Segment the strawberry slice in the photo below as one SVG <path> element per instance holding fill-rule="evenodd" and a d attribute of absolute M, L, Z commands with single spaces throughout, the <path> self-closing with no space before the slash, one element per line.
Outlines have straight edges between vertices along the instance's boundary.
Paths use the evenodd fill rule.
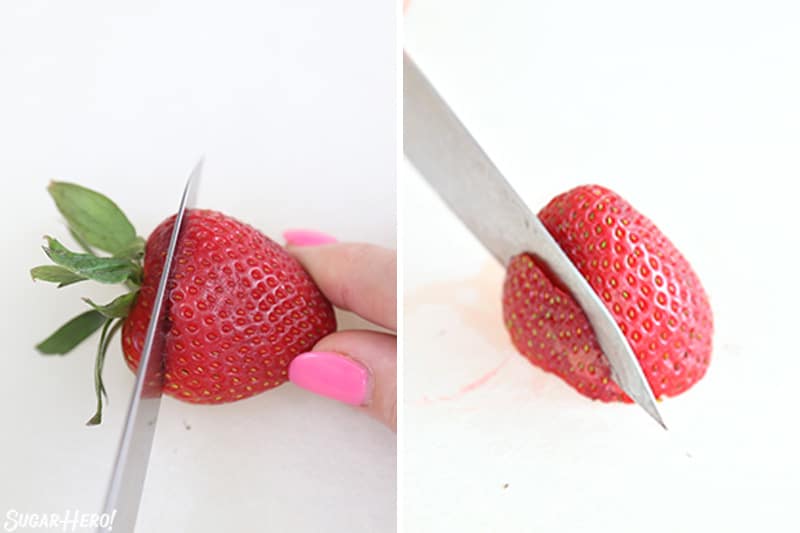
<path fill-rule="evenodd" d="M 656 397 L 679 395 L 703 377 L 709 365 L 712 345 L 713 318 L 709 301 L 699 279 L 686 259 L 655 225 L 615 192 L 597 185 L 588 185 L 575 188 L 554 198 L 537 216 L 609 309 L 632 348 Z M 557 375 L 583 395 L 603 401 L 631 401 L 612 380 L 609 363 L 600 349 L 587 318 L 570 294 L 548 273 L 548 269 L 530 254 L 521 254 L 510 261 L 503 288 L 503 313 L 513 344 L 533 364 Z"/>

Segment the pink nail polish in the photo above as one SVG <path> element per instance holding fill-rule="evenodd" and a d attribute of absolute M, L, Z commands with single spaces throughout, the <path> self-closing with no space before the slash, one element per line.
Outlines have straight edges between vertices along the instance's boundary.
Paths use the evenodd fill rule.
<path fill-rule="evenodd" d="M 300 355 L 291 362 L 289 369 L 289 378 L 291 382 L 300 387 L 320 395 L 353 405 L 363 405 L 367 399 L 367 390 L 369 378 L 369 374 L 366 368 L 352 359 L 337 353 L 329 352 L 309 352 Z"/>
<path fill-rule="evenodd" d="M 334 243 L 338 241 L 333 237 L 324 233 L 310 230 L 301 230 L 287 230 L 282 234 L 288 245 L 303 246 L 313 246 Z"/>

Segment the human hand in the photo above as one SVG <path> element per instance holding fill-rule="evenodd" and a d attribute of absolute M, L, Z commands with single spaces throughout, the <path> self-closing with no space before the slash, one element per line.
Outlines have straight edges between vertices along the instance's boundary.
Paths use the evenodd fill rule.
<path fill-rule="evenodd" d="M 390 330 L 392 334 L 366 330 L 348 330 L 335 332 L 321 339 L 311 351 L 297 356 L 289 366 L 289 378 L 293 383 L 314 393 L 356 406 L 396 431 L 397 396 L 396 391 L 396 278 L 396 251 L 368 244 L 338 243 L 332 237 L 317 232 L 293 230 L 284 233 L 288 251 L 300 261 L 332 304 L 341 309 L 350 311 L 375 324 Z"/>

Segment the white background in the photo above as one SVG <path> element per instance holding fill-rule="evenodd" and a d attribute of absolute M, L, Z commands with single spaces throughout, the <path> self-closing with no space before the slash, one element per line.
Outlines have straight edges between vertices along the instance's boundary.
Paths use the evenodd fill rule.
<path fill-rule="evenodd" d="M 406 47 L 534 211 L 556 194 L 580 183 L 595 182 L 610 186 L 655 221 L 692 262 L 709 292 L 715 315 L 714 355 L 707 376 L 688 393 L 659 404 L 670 430 L 666 433 L 634 406 L 593 403 L 515 354 L 501 321 L 500 294 L 503 272 L 406 163 L 404 171 L 405 381 L 404 496 L 402 512 L 409 532 L 471 531 L 615 531 L 619 532 L 786 531 L 797 529 L 796 501 L 800 482 L 797 383 L 800 361 L 797 345 L 798 253 L 796 184 L 800 175 L 800 31 L 800 11 L 794 1 L 730 2 L 703 0 L 665 2 L 564 0 L 514 1 L 420 0 L 412 3 L 406 22 Z M 471 391 L 458 392 L 499 366 L 498 372 Z"/>
<path fill-rule="evenodd" d="M 28 268 L 47 261 L 39 247 L 44 233 L 66 238 L 66 231 L 45 189 L 49 179 L 70 179 L 103 191 L 118 202 L 144 236 L 176 209 L 183 182 L 201 152 L 207 159 L 198 205 L 232 214 L 277 239 L 286 228 L 307 227 L 329 232 L 339 238 L 395 246 L 395 20 L 392 2 L 355 1 L 249 2 L 131 2 L 19 0 L 0 4 L 0 177 L 2 184 L 0 288 L 2 292 L 0 379 L 0 521 L 11 508 L 25 512 L 97 511 L 101 505 L 133 380 L 114 342 L 104 372 L 111 401 L 101 428 L 83 427 L 94 408 L 93 380 L 94 339 L 64 358 L 38 356 L 32 346 L 85 306 L 79 296 L 110 300 L 115 290 L 78 285 L 58 291 L 49 284 L 30 282 Z M 393 434 L 360 413 L 287 384 L 254 398 L 222 406 L 190 406 L 168 397 L 163 400 L 138 529 L 155 532 L 282 531 L 391 531 L 395 529 L 395 443 Z M 358 323 L 350 317 L 342 317 L 343 327 Z"/>

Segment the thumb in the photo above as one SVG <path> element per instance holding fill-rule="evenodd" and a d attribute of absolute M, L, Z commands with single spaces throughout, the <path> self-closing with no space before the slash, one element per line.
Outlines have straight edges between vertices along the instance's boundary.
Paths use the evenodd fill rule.
<path fill-rule="evenodd" d="M 392 430 L 396 431 L 397 396 L 396 391 L 396 337 L 388 334 L 362 330 L 347 330 L 333 333 L 320 340 L 314 347 L 313 351 L 299 355 L 290 363 L 289 378 L 292 383 L 317 394 L 356 406 L 379 420 Z"/>

